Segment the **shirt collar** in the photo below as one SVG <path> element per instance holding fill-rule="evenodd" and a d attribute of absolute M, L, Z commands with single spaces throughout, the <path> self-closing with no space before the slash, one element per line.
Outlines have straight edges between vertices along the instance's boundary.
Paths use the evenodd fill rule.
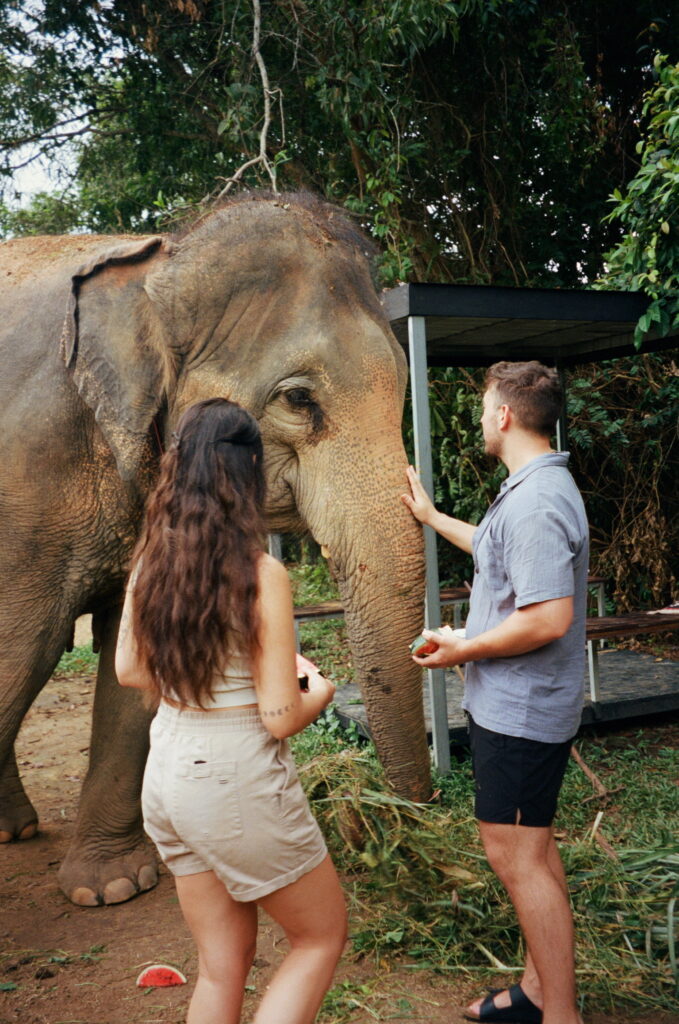
<path fill-rule="evenodd" d="M 516 486 L 520 483 L 529 475 L 538 469 L 548 466 L 559 466 L 566 467 L 570 457 L 570 453 L 561 451 L 559 452 L 548 452 L 538 456 L 531 460 L 517 471 L 504 480 L 500 488 L 499 494 L 502 495 L 508 490 Z"/>

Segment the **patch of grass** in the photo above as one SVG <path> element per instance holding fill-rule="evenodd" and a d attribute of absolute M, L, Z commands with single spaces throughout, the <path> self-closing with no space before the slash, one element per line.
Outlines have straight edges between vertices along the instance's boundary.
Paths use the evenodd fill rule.
<path fill-rule="evenodd" d="M 611 793 L 610 798 L 600 803 L 592 799 L 594 792 L 590 783 L 573 761 L 569 764 L 562 792 L 557 826 L 563 826 L 570 833 L 576 834 L 591 827 L 597 810 L 603 809 L 602 830 L 613 844 L 645 845 L 653 847 L 667 830 L 669 822 L 676 821 L 679 816 L 679 748 L 659 745 L 653 742 L 653 728 L 625 737 L 613 735 L 603 738 L 579 740 L 577 745 L 582 756 Z"/>
<path fill-rule="evenodd" d="M 357 726 L 353 722 L 347 729 L 342 725 L 338 716 L 333 707 L 329 706 L 321 714 L 316 721 L 300 733 L 289 739 L 297 764 L 307 764 L 317 758 L 328 757 L 344 753 L 348 748 L 353 749 L 361 743 Z"/>
<path fill-rule="evenodd" d="M 374 990 L 377 979 L 371 984 L 358 984 L 347 979 L 329 990 L 325 997 L 318 1019 L 326 1024 L 342 1024 L 356 1019 L 355 1014 L 361 1012 L 361 1019 L 365 1021 L 382 1019 L 370 1006 L 374 994 Z"/>
<path fill-rule="evenodd" d="M 372 956 L 377 963 L 396 957 L 404 969 L 464 972 L 477 978 L 518 971 L 523 960 L 522 941 L 512 906 L 485 860 L 473 815 L 473 789 L 468 756 L 464 754 L 447 777 L 435 777 L 439 802 L 420 806 L 396 797 L 387 784 L 371 744 L 356 748 L 332 731 L 314 739 L 315 746 L 300 750 L 300 773 L 338 867 L 343 871 L 351 908 L 353 946 L 356 956 Z M 679 816 L 679 797 L 676 784 L 679 755 L 670 738 L 666 744 L 650 729 L 623 741 L 616 737 L 579 740 L 580 755 L 610 789 L 625 787 L 608 798 L 590 800 L 595 790 L 576 763 L 569 765 L 556 826 L 570 885 L 576 925 L 579 987 L 587 1003 L 605 1010 L 623 1005 L 648 1010 L 667 1010 L 676 1007 L 679 949 L 679 840 L 669 827 Z M 349 1020 L 352 996 L 343 989 L 336 996 L 333 1021 Z M 592 830 L 601 810 L 598 826 L 618 858 L 613 860 L 593 838 Z"/>
<path fill-rule="evenodd" d="M 293 602 L 296 606 L 311 605 L 330 600 L 339 600 L 339 592 L 336 585 L 331 576 L 326 560 L 322 559 L 314 563 L 289 564 L 287 567 L 293 590 Z"/>
<path fill-rule="evenodd" d="M 318 665 L 319 669 L 338 686 L 354 681 L 354 672 L 345 623 L 343 619 L 326 619 L 326 620 L 303 622 L 299 624 L 301 648 L 305 656 Z"/>
<path fill-rule="evenodd" d="M 99 658 L 98 654 L 93 653 L 91 643 L 74 648 L 71 652 L 64 652 L 53 674 L 53 679 L 65 676 L 96 674 Z"/>
<path fill-rule="evenodd" d="M 353 681 L 354 675 L 344 618 L 302 622 L 298 625 L 302 652 L 338 685 Z M 293 589 L 293 599 L 295 606 L 313 605 L 331 600 L 339 600 L 339 593 L 336 584 L 332 581 L 326 560 L 311 564 L 295 564 L 287 566 Z"/>

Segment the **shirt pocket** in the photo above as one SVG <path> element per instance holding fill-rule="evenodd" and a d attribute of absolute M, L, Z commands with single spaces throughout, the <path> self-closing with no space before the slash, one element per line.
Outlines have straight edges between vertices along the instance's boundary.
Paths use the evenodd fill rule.
<path fill-rule="evenodd" d="M 490 537 L 487 537 L 479 554 L 479 571 L 489 588 L 494 591 L 505 591 L 508 584 L 508 577 L 504 566 L 503 545 Z"/>

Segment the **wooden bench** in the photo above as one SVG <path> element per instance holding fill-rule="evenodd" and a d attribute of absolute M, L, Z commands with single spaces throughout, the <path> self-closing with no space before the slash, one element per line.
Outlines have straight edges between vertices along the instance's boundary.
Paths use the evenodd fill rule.
<path fill-rule="evenodd" d="M 331 618 L 341 618 L 344 614 L 344 608 L 340 602 L 332 600 L 312 605 L 294 607 L 295 631 L 298 652 L 300 648 L 299 623 L 309 621 L 318 621 Z M 463 605 L 469 601 L 470 591 L 465 587 L 458 587 L 454 588 L 443 588 L 440 592 L 441 605 L 454 605 L 454 628 L 459 628 L 461 624 L 461 610 Z M 414 627 L 415 633 L 419 627 L 416 623 Z"/>
<path fill-rule="evenodd" d="M 299 643 L 298 623 L 306 621 L 316 621 L 324 619 L 341 617 L 345 614 L 342 604 L 338 601 L 333 600 L 312 605 L 298 606 L 294 610 L 296 633 Z M 469 601 L 470 589 L 466 587 L 459 587 L 441 588 L 440 593 L 441 605 L 454 605 L 454 627 L 459 628 L 461 624 L 461 607 Z M 597 614 L 602 617 L 605 613 L 604 577 L 588 577 L 588 586 L 596 592 L 597 608 Z M 419 628 L 416 623 L 415 629 Z"/>
<path fill-rule="evenodd" d="M 593 703 L 600 702 L 600 684 L 597 641 L 624 639 L 636 636 L 679 630 L 679 613 L 651 612 L 637 612 L 614 616 L 599 616 L 587 618 L 586 629 L 590 691 L 590 697 Z"/>

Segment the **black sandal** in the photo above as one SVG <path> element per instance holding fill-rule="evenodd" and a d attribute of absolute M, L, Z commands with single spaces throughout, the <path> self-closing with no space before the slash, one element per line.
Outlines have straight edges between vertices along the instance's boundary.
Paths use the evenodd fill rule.
<path fill-rule="evenodd" d="M 498 1008 L 493 999 L 499 990 L 494 990 L 486 997 L 481 1005 L 478 1017 L 464 1014 L 465 1020 L 502 1024 L 542 1024 L 543 1012 L 526 995 L 520 985 L 516 984 L 508 989 L 511 1002 L 510 1006 Z"/>

